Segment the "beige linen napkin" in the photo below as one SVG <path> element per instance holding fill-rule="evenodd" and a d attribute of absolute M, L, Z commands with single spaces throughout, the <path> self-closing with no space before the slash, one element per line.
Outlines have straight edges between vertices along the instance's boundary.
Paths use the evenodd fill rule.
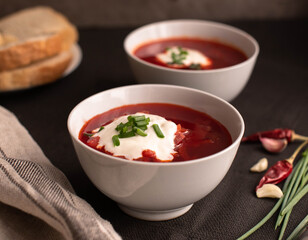
<path fill-rule="evenodd" d="M 53 166 L 27 131 L 12 113 L 0 106 L 0 239 L 6 240 L 49 239 L 81 240 L 92 239 L 122 239 L 114 230 L 111 224 L 99 216 L 88 203 L 76 195 L 69 182 L 62 172 Z"/>

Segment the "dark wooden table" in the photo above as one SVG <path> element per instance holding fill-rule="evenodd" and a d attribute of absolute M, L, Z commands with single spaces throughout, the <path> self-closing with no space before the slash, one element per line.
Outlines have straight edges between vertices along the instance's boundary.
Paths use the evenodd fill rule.
<path fill-rule="evenodd" d="M 137 83 L 134 78 L 128 64 L 123 48 L 123 41 L 125 37 L 133 28 L 105 28 L 103 29 L 80 29 L 80 45 L 83 51 L 83 60 L 78 69 L 68 76 L 52 84 L 24 91 L 5 93 L 0 93 L 0 104 L 14 113 L 38 143 L 52 163 L 66 174 L 78 195 L 88 201 L 101 216 L 111 222 L 118 233 L 125 239 L 235 239 L 252 227 L 272 208 L 277 200 L 256 198 L 254 189 L 262 175 L 258 173 L 254 174 L 249 172 L 249 168 L 262 157 L 267 157 L 271 166 L 276 161 L 289 157 L 298 145 L 298 143 L 291 143 L 284 152 L 277 155 L 269 154 L 262 149 L 259 144 L 242 144 L 228 174 L 217 188 L 210 194 L 196 203 L 188 213 L 176 219 L 163 222 L 149 222 L 135 219 L 123 213 L 114 202 L 106 197 L 96 189 L 83 172 L 74 151 L 66 126 L 67 117 L 72 108 L 83 99 L 95 93 L 115 87 Z M 246 31 L 256 38 L 260 45 L 260 53 L 254 71 L 248 84 L 241 94 L 231 102 L 241 113 L 245 121 L 247 134 L 262 130 L 266 130 L 279 127 L 291 128 L 303 135 L 308 135 L 308 81 L 307 20 L 291 21 L 227 22 Z M 285 235 L 288 236 L 297 225 L 308 213 L 308 198 L 306 195 L 293 210 Z M 277 239 L 279 232 L 274 230 L 276 214 L 264 226 L 252 235 L 250 239 Z"/>

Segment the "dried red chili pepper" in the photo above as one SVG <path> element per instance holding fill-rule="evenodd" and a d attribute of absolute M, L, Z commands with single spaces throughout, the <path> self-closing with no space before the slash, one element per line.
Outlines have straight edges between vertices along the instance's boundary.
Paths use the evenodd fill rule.
<path fill-rule="evenodd" d="M 275 129 L 267 131 L 261 131 L 256 133 L 242 138 L 242 142 L 251 142 L 260 141 L 260 138 L 264 138 L 281 139 L 285 139 L 289 142 L 296 140 L 300 140 L 304 141 L 308 140 L 308 137 L 296 134 L 293 130 L 286 128 L 279 128 Z"/>
<path fill-rule="evenodd" d="M 273 166 L 269 168 L 265 174 L 261 179 L 257 187 L 256 186 L 256 190 L 261 187 L 265 184 L 271 183 L 272 184 L 277 184 L 279 183 L 289 176 L 290 173 L 292 172 L 293 166 L 288 160 L 283 160 L 276 162 Z"/>
<path fill-rule="evenodd" d="M 278 128 L 277 129 L 266 131 L 257 132 L 257 133 L 242 138 L 242 142 L 255 141 L 259 141 L 260 136 L 262 138 L 282 139 L 287 139 L 288 143 L 292 141 L 292 136 L 294 135 L 294 131 L 290 129 L 284 128 L 286 129 Z"/>
<path fill-rule="evenodd" d="M 261 187 L 265 184 L 271 183 L 272 184 L 277 184 L 279 183 L 289 176 L 293 169 L 293 163 L 297 155 L 300 151 L 308 142 L 308 140 L 307 140 L 301 144 L 292 155 L 290 158 L 276 162 L 273 166 L 269 168 L 265 174 L 261 179 L 257 187 L 256 186 L 256 190 Z"/>

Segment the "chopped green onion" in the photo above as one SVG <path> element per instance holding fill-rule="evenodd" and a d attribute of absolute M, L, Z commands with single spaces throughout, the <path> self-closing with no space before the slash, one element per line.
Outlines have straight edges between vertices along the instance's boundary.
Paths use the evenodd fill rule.
<path fill-rule="evenodd" d="M 147 126 L 143 126 L 139 127 L 140 129 L 144 131 L 148 129 Z"/>
<path fill-rule="evenodd" d="M 96 128 L 94 131 L 93 129 L 91 133 L 87 132 L 84 132 L 83 135 L 85 135 L 89 137 L 91 137 L 95 134 L 99 132 L 104 129 L 104 126 L 101 126 L 96 132 Z"/>
<path fill-rule="evenodd" d="M 114 135 L 112 138 L 112 139 L 114 146 L 119 146 L 120 144 L 119 138 L 118 135 Z"/>
<path fill-rule="evenodd" d="M 118 126 L 117 124 L 117 128 L 116 126 L 115 130 L 120 131 L 122 130 L 125 125 L 121 122 Z"/>
<path fill-rule="evenodd" d="M 134 116 L 133 118 L 135 122 L 136 122 L 140 121 L 145 120 L 145 115 L 141 115 L 143 116 Z"/>
<path fill-rule="evenodd" d="M 120 132 L 122 133 L 126 133 L 128 130 L 128 126 L 124 126 Z"/>
<path fill-rule="evenodd" d="M 143 121 L 139 121 L 134 124 L 138 127 L 149 125 L 148 124 L 146 120 L 145 120 L 141 120 Z"/>
<path fill-rule="evenodd" d="M 94 133 L 90 133 L 84 132 L 83 135 L 85 135 L 89 137 L 91 137 L 95 134 Z"/>
<path fill-rule="evenodd" d="M 127 138 L 135 136 L 135 132 L 133 131 L 128 131 L 130 132 L 121 133 L 117 136 L 120 138 Z"/>
<path fill-rule="evenodd" d="M 182 49 L 182 47 L 178 47 L 179 50 L 181 55 L 188 55 L 188 52 L 187 51 Z"/>
<path fill-rule="evenodd" d="M 179 53 L 172 52 L 171 54 L 172 62 L 171 62 L 167 64 L 179 64 L 179 65 L 183 64 L 183 60 L 185 60 L 188 54 L 188 52 L 187 51 L 182 49 L 182 47 L 178 47 Z"/>
<path fill-rule="evenodd" d="M 136 116 L 130 115 L 127 118 L 128 122 L 118 124 L 115 130 L 119 132 L 119 134 L 118 135 L 114 135 L 112 138 L 114 145 L 115 146 L 119 146 L 120 144 L 119 138 L 129 138 L 138 135 L 143 136 L 147 136 L 147 134 L 143 131 L 147 130 L 147 126 L 150 121 L 150 117 L 146 118 L 145 115 Z"/>
<path fill-rule="evenodd" d="M 201 69 L 201 65 L 199 64 L 191 64 L 189 67 L 190 69 L 199 70 Z"/>
<path fill-rule="evenodd" d="M 147 135 L 144 131 L 137 127 L 134 127 L 134 129 L 136 133 L 137 134 L 141 136 L 147 136 Z"/>
<path fill-rule="evenodd" d="M 164 138 L 164 135 L 161 130 L 159 126 L 157 125 L 159 124 L 153 124 L 152 127 L 153 127 L 156 134 L 159 138 Z"/>
<path fill-rule="evenodd" d="M 104 129 L 104 126 L 101 126 L 97 132 L 99 132 Z"/>
<path fill-rule="evenodd" d="M 133 126 L 135 124 L 131 121 L 128 122 L 123 125 L 128 127 L 130 126 Z"/>

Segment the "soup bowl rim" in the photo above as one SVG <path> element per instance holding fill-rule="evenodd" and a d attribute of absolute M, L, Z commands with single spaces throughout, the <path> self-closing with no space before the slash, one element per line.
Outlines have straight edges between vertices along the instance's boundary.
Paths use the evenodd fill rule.
<path fill-rule="evenodd" d="M 141 26 L 132 31 L 125 37 L 123 45 L 125 51 L 127 55 L 136 61 L 149 67 L 161 70 L 183 74 L 195 74 L 214 73 L 219 72 L 230 71 L 234 69 L 240 68 L 245 65 L 252 61 L 258 56 L 260 49 L 258 42 L 251 35 L 244 31 L 238 28 L 222 23 L 211 21 L 206 20 L 188 19 L 176 19 L 174 20 L 168 20 L 156 22 Z M 170 36 L 166 38 L 154 38 L 137 44 L 131 49 L 128 48 L 128 42 L 131 37 L 138 32 L 142 31 L 147 28 L 154 27 L 159 25 L 168 24 L 172 24 L 176 23 L 181 24 L 179 23 L 184 22 L 189 24 L 193 24 L 198 23 L 220 28 L 224 30 L 235 32 L 236 34 L 240 35 L 248 40 L 253 46 L 254 50 L 250 57 L 248 55 L 246 60 L 240 63 L 226 67 L 215 69 L 207 69 L 195 70 L 179 69 L 171 68 L 150 63 L 139 58 L 133 53 L 138 47 L 144 44 L 162 39 L 167 39 L 175 37 L 182 37 L 180 36 Z M 207 38 L 201 37 L 199 39 L 205 39 Z M 199 38 L 199 37 L 195 36 L 192 38 Z M 244 51 L 237 47 L 236 48 L 242 51 Z M 190 36 L 184 36 L 188 38 Z M 227 42 L 222 44 L 228 44 Z"/>

